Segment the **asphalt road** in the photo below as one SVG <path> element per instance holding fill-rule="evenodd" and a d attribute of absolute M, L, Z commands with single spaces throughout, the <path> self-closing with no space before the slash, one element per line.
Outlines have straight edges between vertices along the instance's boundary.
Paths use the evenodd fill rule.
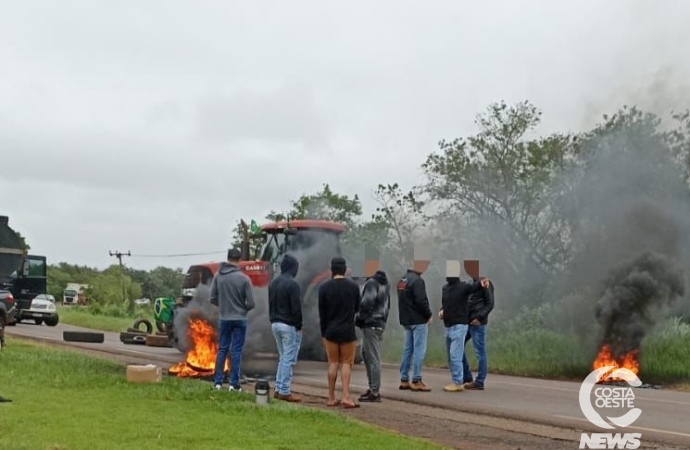
<path fill-rule="evenodd" d="M 433 389 L 430 393 L 418 393 L 398 390 L 399 378 L 398 366 L 385 365 L 382 372 L 382 397 L 423 405 L 439 407 L 452 411 L 465 412 L 474 412 L 491 416 L 602 433 L 642 433 L 641 441 L 657 441 L 690 446 L 690 393 L 659 389 L 634 389 L 634 406 L 643 410 L 640 417 L 631 427 L 611 431 L 598 428 L 587 421 L 580 408 L 578 398 L 580 383 L 504 376 L 489 374 L 486 391 L 469 391 L 462 393 L 446 393 L 441 388 L 451 380 L 446 370 L 425 369 L 423 373 L 425 383 Z M 106 333 L 104 344 L 69 344 L 76 346 L 127 355 L 138 360 L 149 358 L 161 366 L 171 365 L 183 359 L 183 355 L 175 349 L 127 345 L 120 343 L 118 333 Z M 51 341 L 62 341 L 62 330 L 89 331 L 81 328 L 61 324 L 56 327 L 38 326 L 30 324 L 21 324 L 6 329 L 7 335 L 22 336 Z M 300 361 L 295 369 L 295 383 L 321 388 L 326 388 L 326 363 L 306 362 Z M 352 383 L 355 395 L 366 389 L 366 378 L 364 366 L 355 366 Z M 620 416 L 616 411 L 609 411 L 610 416 Z"/>

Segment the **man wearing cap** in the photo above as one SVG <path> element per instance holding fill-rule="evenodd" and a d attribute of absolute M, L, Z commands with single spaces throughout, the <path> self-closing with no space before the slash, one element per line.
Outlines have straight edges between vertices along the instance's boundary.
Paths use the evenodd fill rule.
<path fill-rule="evenodd" d="M 218 351 L 215 366 L 214 389 L 221 390 L 225 364 L 229 351 L 231 355 L 229 391 L 241 391 L 240 380 L 241 359 L 247 331 L 247 313 L 255 307 L 251 280 L 246 274 L 242 273 L 238 265 L 242 255 L 238 249 L 229 249 L 227 256 L 227 262 L 223 262 L 212 282 L 210 298 L 210 302 L 219 307 L 219 336 Z"/>
<path fill-rule="evenodd" d="M 390 289 L 385 271 L 379 270 L 364 284 L 360 309 L 355 324 L 362 329 L 362 354 L 366 370 L 369 387 L 366 393 L 359 397 L 359 402 L 380 402 L 381 369 L 380 352 L 380 346 L 390 310 Z"/>
<path fill-rule="evenodd" d="M 346 261 L 341 257 L 334 257 L 331 262 L 332 278 L 320 286 L 319 293 L 319 312 L 321 333 L 326 350 L 328 362 L 328 399 L 327 406 L 336 406 L 340 404 L 345 408 L 354 408 L 360 406 L 351 400 L 350 395 L 351 370 L 355 360 L 357 339 L 355 327 L 355 317 L 359 310 L 361 298 L 359 286 L 353 280 L 344 277 L 347 269 Z M 335 398 L 335 388 L 339 367 L 342 375 L 342 398 L 339 403 Z"/>

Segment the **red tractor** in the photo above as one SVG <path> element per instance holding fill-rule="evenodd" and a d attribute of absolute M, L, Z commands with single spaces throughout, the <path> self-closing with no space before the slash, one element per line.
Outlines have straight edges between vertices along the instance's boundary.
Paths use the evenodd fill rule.
<path fill-rule="evenodd" d="M 340 243 L 340 237 L 345 228 L 342 224 L 320 220 L 293 220 L 264 224 L 253 237 L 260 237 L 262 244 L 255 258 L 249 259 L 250 246 L 248 229 L 243 221 L 245 234 L 242 247 L 243 259 L 240 263 L 240 268 L 251 278 L 254 288 L 256 307 L 248 314 L 249 325 L 245 348 L 247 354 L 256 354 L 276 353 L 276 348 L 268 316 L 268 284 L 279 273 L 282 256 L 288 252 L 299 260 L 299 269 L 295 280 L 300 284 L 302 293 L 303 335 L 299 359 L 321 361 L 326 361 L 325 350 L 321 342 L 318 307 L 318 293 L 320 285 L 331 278 L 330 262 L 333 257 L 342 255 Z M 177 303 L 178 307 L 183 306 L 193 298 L 199 285 L 209 285 L 220 266 L 219 261 L 191 266 L 188 270 L 182 288 L 182 296 Z M 362 286 L 364 278 L 353 277 Z"/>

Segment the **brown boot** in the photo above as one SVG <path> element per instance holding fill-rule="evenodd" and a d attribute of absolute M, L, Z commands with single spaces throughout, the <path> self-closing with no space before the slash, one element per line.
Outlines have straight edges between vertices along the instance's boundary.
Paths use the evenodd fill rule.
<path fill-rule="evenodd" d="M 278 394 L 276 398 L 279 400 L 281 400 L 294 403 L 301 402 L 301 398 L 298 397 L 291 393 L 287 395 L 284 395 Z"/>
<path fill-rule="evenodd" d="M 401 383 L 399 387 L 400 390 L 409 390 L 411 389 L 411 385 L 409 381 L 401 381 Z"/>
<path fill-rule="evenodd" d="M 420 380 L 411 384 L 411 390 L 417 392 L 430 392 L 431 388 L 428 387 Z"/>

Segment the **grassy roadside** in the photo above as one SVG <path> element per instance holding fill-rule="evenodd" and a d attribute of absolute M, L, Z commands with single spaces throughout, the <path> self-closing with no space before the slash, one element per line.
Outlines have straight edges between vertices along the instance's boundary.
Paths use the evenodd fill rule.
<path fill-rule="evenodd" d="M 117 317 L 98 314 L 94 314 L 87 309 L 76 307 L 66 307 L 58 306 L 58 312 L 61 323 L 97 330 L 116 332 L 124 331 L 133 324 L 136 319 L 129 317 Z M 141 316 L 153 322 L 153 317 L 149 315 L 143 314 Z"/>
<path fill-rule="evenodd" d="M 197 449 L 233 448 L 242 449 L 331 448 L 335 449 L 368 448 L 438 449 L 442 447 L 420 440 L 408 438 L 350 419 L 342 414 L 282 403 L 273 403 L 268 407 L 257 407 L 250 394 L 232 394 L 226 391 L 212 392 L 207 383 L 184 379 L 165 378 L 161 384 L 149 385 L 128 384 L 125 380 L 124 368 L 116 363 L 42 345 L 12 341 L 0 354 L 2 396 L 11 398 L 14 402 L 0 404 L 1 415 L 13 418 L 4 422 L 0 440 L 0 449 L 13 450 L 46 449 L 59 450 L 139 448 L 144 449 L 192 448 Z"/>
<path fill-rule="evenodd" d="M 492 373 L 541 378 L 583 380 L 591 370 L 591 365 L 594 355 L 586 349 L 596 348 L 588 342 L 582 342 L 577 336 L 546 330 L 530 329 L 509 331 L 497 328 L 487 332 L 487 354 L 489 361 L 489 369 Z M 641 350 L 640 369 L 640 376 L 643 382 L 684 387 L 685 390 L 690 390 L 690 335 L 666 333 L 661 332 L 650 336 L 644 342 Z M 427 366 L 436 367 L 447 367 L 444 338 L 437 335 L 430 335 L 425 361 Z M 391 330 L 384 336 L 383 353 L 384 362 L 399 363 L 401 355 L 403 336 L 398 330 Z M 477 370 L 476 359 L 470 343 L 467 348 L 470 365 L 473 371 Z"/>

